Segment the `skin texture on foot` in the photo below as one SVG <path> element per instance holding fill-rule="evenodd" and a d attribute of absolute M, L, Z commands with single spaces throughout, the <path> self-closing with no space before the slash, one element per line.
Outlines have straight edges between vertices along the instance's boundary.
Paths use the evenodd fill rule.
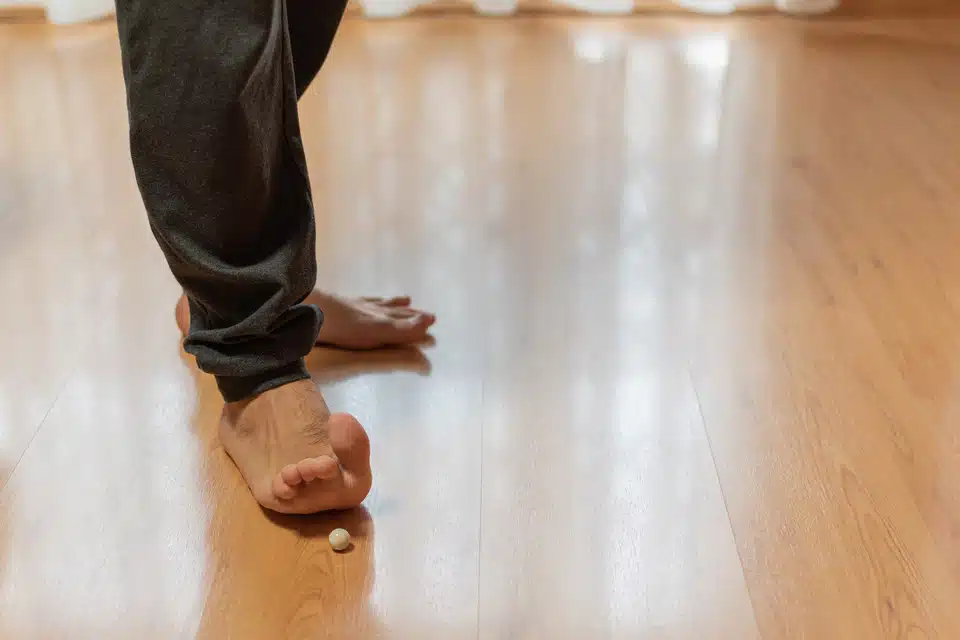
<path fill-rule="evenodd" d="M 330 414 L 321 394 L 312 381 L 302 380 L 278 387 L 250 399 L 225 405 L 219 427 L 220 442 L 236 465 L 257 501 L 266 509 L 286 514 L 305 514 L 357 506 L 364 500 L 372 485 L 369 438 L 360 423 L 349 414 Z"/>
<path fill-rule="evenodd" d="M 316 290 L 304 301 L 319 307 L 325 315 L 316 343 L 346 349 L 365 350 L 391 346 L 415 344 L 427 340 L 427 332 L 436 320 L 434 315 L 411 307 L 410 297 L 380 298 L 347 298 Z M 185 296 L 181 296 L 176 306 L 176 319 L 182 335 L 188 333 L 190 322 L 189 306 Z"/>

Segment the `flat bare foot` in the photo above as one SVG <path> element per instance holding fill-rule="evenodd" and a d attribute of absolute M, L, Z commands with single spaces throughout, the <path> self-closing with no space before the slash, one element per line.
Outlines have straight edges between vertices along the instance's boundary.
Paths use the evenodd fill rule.
<path fill-rule="evenodd" d="M 221 443 L 236 465 L 257 501 L 267 509 L 286 514 L 305 514 L 357 506 L 364 500 L 372 485 L 369 439 L 364 429 L 355 418 L 347 414 L 330 414 L 321 394 L 311 380 L 303 380 L 277 387 L 251 399 L 225 405 L 218 428 Z"/>
<path fill-rule="evenodd" d="M 428 330 L 436 321 L 435 315 L 410 307 L 411 301 L 407 296 L 388 298 L 347 298 L 316 290 L 304 301 L 319 307 L 324 312 L 324 321 L 317 339 L 317 343 L 347 349 L 364 350 L 390 346 L 415 344 L 426 339 Z M 176 306 L 176 320 L 182 335 L 186 335 L 190 322 L 190 312 L 186 297 L 182 295 Z"/>

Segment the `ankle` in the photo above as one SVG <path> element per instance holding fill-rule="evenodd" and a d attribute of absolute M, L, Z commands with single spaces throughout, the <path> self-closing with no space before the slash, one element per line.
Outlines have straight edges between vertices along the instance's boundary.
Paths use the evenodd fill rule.
<path fill-rule="evenodd" d="M 265 372 L 244 376 L 216 376 L 217 384 L 225 401 L 228 405 L 251 400 L 268 391 L 297 381 L 309 379 L 310 375 L 306 368 L 304 361 L 301 359 Z"/>

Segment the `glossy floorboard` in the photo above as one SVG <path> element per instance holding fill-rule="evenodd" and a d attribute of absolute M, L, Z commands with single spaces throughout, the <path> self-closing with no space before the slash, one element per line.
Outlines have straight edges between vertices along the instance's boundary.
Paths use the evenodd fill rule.
<path fill-rule="evenodd" d="M 960 119 L 959 22 L 808 23 L 785 20 L 476 20 L 459 18 L 346 24 L 327 69 L 301 105 L 318 214 L 321 283 L 346 293 L 409 293 L 440 316 L 433 348 L 359 355 L 317 350 L 309 363 L 333 408 L 354 411 L 372 432 L 377 484 L 363 511 L 310 518 L 270 518 L 257 507 L 216 442 L 217 390 L 180 351 L 171 310 L 178 291 L 151 239 L 128 162 L 123 94 L 114 28 L 0 27 L 0 482 L 0 638 L 502 638 L 851 639 L 960 637 L 960 507 L 956 375 L 960 312 Z M 324 539 L 335 525 L 355 533 L 354 551 L 335 556 Z"/>

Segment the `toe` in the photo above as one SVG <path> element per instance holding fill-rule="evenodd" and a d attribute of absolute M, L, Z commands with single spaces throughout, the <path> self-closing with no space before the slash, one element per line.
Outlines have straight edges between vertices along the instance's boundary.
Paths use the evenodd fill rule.
<path fill-rule="evenodd" d="M 424 328 L 428 328 L 433 325 L 436 321 L 436 317 L 434 314 L 425 312 L 418 312 L 417 315 L 410 319 L 419 326 L 423 326 Z"/>
<path fill-rule="evenodd" d="M 369 436 L 353 415 L 338 413 L 331 416 L 331 428 L 330 435 L 331 443 L 344 470 L 344 474 L 355 474 L 366 475 L 370 473 L 370 443 Z"/>
<path fill-rule="evenodd" d="M 385 307 L 403 307 L 411 305 L 411 298 L 408 296 L 396 296 L 387 298 L 381 297 L 362 297 L 361 300 L 368 303 L 371 303 Z"/>
<path fill-rule="evenodd" d="M 296 497 L 298 493 L 297 487 L 291 486 L 284 481 L 281 474 L 277 474 L 273 479 L 272 488 L 272 492 L 277 499 L 284 500 L 290 500 Z"/>
<path fill-rule="evenodd" d="M 408 308 L 400 307 L 386 309 L 385 312 L 389 317 L 399 319 L 404 319 L 413 317 L 417 315 L 418 311 Z"/>
<path fill-rule="evenodd" d="M 424 322 L 432 323 L 435 322 L 435 315 L 422 310 L 405 307 L 401 307 L 399 308 L 391 308 L 386 311 L 387 316 L 396 319 L 402 319 L 417 318 Z"/>
<path fill-rule="evenodd" d="M 328 456 L 320 456 L 313 458 L 307 458 L 297 463 L 296 467 L 300 475 L 306 483 L 319 479 L 330 479 L 336 477 L 340 471 L 339 466 L 336 460 Z"/>
<path fill-rule="evenodd" d="M 398 344 L 412 343 L 422 340 L 426 337 L 428 329 L 434 324 L 435 318 L 428 314 L 415 314 L 414 316 L 403 318 L 392 318 L 389 323 L 388 334 L 389 332 L 390 342 Z"/>
<path fill-rule="evenodd" d="M 297 464 L 291 464 L 284 466 L 280 473 L 281 479 L 288 485 L 295 486 L 306 480 L 301 474 Z"/>

